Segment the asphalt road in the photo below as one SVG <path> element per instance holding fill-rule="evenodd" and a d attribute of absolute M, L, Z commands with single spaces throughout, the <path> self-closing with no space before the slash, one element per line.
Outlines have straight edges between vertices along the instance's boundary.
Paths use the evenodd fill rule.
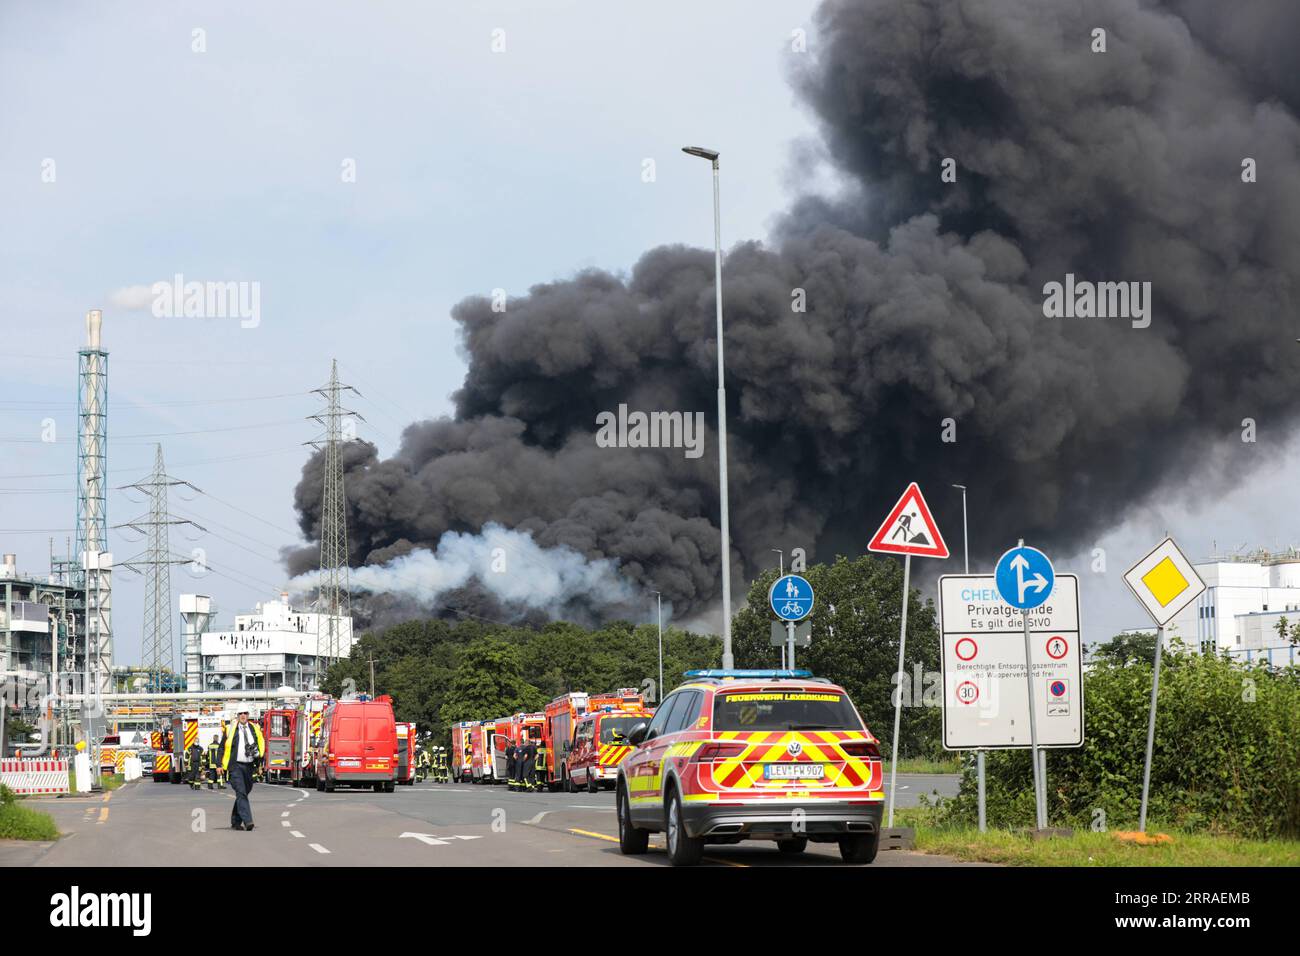
<path fill-rule="evenodd" d="M 386 793 L 340 790 L 334 793 L 258 784 L 251 795 L 256 828 L 251 832 L 229 830 L 231 791 L 191 791 L 188 786 L 156 783 L 146 778 L 104 796 L 27 800 L 28 805 L 52 814 L 64 837 L 53 843 L 0 842 L 0 866 L 505 866 L 667 866 L 660 835 L 652 836 L 649 855 L 625 858 L 617 849 L 613 794 L 515 794 L 500 786 L 417 784 Z M 837 846 L 810 844 L 806 853 L 794 857 L 779 853 L 771 842 L 707 848 L 706 865 L 739 866 L 841 865 Z M 956 776 L 899 775 L 898 806 L 915 805 L 919 792 L 956 793 Z M 903 851 L 881 851 L 874 866 L 959 865 L 947 858 Z"/>

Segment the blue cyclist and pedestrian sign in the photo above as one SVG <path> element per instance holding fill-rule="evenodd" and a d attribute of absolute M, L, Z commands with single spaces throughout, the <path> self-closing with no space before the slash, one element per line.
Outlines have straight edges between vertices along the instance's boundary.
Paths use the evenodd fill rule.
<path fill-rule="evenodd" d="M 775 581 L 769 592 L 769 604 L 774 614 L 780 619 L 786 621 L 799 621 L 811 613 L 814 603 L 814 593 L 811 584 L 803 577 L 791 574 L 782 576 Z"/>

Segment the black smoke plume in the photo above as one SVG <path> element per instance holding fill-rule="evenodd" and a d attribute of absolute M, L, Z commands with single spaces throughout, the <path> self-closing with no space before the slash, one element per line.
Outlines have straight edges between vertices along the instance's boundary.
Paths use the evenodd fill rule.
<path fill-rule="evenodd" d="M 784 215 L 770 245 L 745 241 L 728 250 L 724 270 L 733 553 L 737 590 L 781 548 L 806 547 L 811 558 L 857 552 L 910 479 L 922 483 L 959 552 L 960 507 L 950 482 L 969 485 L 974 558 L 989 557 L 1021 537 L 1059 549 L 1078 548 L 1121 520 L 1148 495 L 1205 474 L 1209 457 L 1226 484 L 1294 429 L 1300 398 L 1296 303 L 1300 280 L 1300 86 L 1294 56 L 1300 7 L 1289 0 L 1230 5 L 1207 0 L 997 0 L 828 0 L 819 8 L 807 55 L 791 54 L 793 86 L 819 120 L 820 142 L 802 148 L 835 168 L 843 186 L 835 196 L 802 196 Z M 482 297 L 455 306 L 470 366 L 452 418 L 411 424 L 390 460 L 359 444 L 348 452 L 346 481 L 352 562 L 377 562 L 493 520 L 594 557 L 616 557 L 630 580 L 662 591 L 680 613 L 709 609 L 719 597 L 712 251 L 670 245 L 645 252 L 626 280 L 598 270 L 535 287 L 497 314 Z M 632 409 L 704 411 L 710 428 L 704 457 L 691 461 L 675 450 L 598 449 L 595 416 L 624 402 Z M 1045 318 L 1042 286 L 1070 274 L 1088 280 L 1151 282 L 1151 327 L 1135 329 L 1128 320 Z M 320 462 L 310 462 L 295 495 L 304 532 L 315 534 L 320 503 Z M 1243 418 L 1257 421 L 1262 443 L 1240 444 Z M 957 182 L 940 181 L 944 158 L 956 160 Z M 940 441 L 945 418 L 956 420 L 957 442 Z M 1242 182 L 1244 158 L 1256 161 L 1258 181 Z M 1092 52 L 1094 28 L 1106 30 L 1106 53 Z M 794 289 L 806 292 L 806 313 L 792 311 Z M 290 570 L 315 564 L 310 549 Z"/>

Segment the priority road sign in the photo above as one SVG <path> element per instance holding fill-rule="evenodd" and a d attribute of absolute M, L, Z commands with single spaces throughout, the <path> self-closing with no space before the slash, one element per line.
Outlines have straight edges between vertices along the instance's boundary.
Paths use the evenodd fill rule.
<path fill-rule="evenodd" d="M 1199 595 L 1206 590 L 1206 586 L 1187 557 L 1183 554 L 1170 536 L 1124 574 L 1125 582 L 1158 626 L 1164 626 Z"/>
<path fill-rule="evenodd" d="M 947 750 L 1029 748 L 1031 744 L 1025 669 L 1024 620 L 1028 617 L 1039 747 L 1079 747 L 1084 739 L 1078 578 L 1071 574 L 1056 574 L 1052 591 L 1038 608 L 1027 611 L 1016 610 L 1001 599 L 993 575 L 943 575 L 938 582 L 941 640 L 943 745 Z"/>
<path fill-rule="evenodd" d="M 913 482 L 909 485 L 868 544 L 868 550 L 875 552 L 942 558 L 949 558 L 949 551 L 938 529 L 931 512 L 917 484 Z"/>
<path fill-rule="evenodd" d="M 814 603 L 814 593 L 811 584 L 804 578 L 798 575 L 786 575 L 776 579 L 769 592 L 769 604 L 774 614 L 783 621 L 799 621 L 811 613 Z"/>
<path fill-rule="evenodd" d="M 1051 592 L 1054 578 L 1054 568 L 1046 555 L 1034 548 L 1021 545 L 1005 552 L 996 565 L 995 572 L 996 585 L 1002 600 L 1012 607 L 1021 610 L 1029 610 L 1037 607 L 1045 601 Z"/>

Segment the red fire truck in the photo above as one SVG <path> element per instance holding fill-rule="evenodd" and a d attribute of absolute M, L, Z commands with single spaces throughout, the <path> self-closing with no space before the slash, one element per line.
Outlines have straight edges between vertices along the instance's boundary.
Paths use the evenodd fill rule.
<path fill-rule="evenodd" d="M 568 756 L 568 776 L 564 783 L 565 790 L 574 791 L 583 786 L 591 794 L 603 787 L 612 788 L 619 772 L 619 764 L 633 749 L 626 739 L 632 728 L 643 721 L 649 723 L 654 714 L 645 704 L 645 698 L 631 688 L 625 688 L 618 692 L 590 697 L 587 711 L 577 722 Z"/>
<path fill-rule="evenodd" d="M 536 744 L 542 744 L 545 715 L 541 713 L 519 713 L 509 717 L 496 721 L 496 734 L 493 744 L 494 773 L 497 780 L 508 780 L 508 760 L 505 749 L 511 745 L 517 747 L 530 740 Z M 540 777 L 541 771 L 540 765 L 537 771 Z"/>
<path fill-rule="evenodd" d="M 303 738 L 308 731 L 304 713 L 296 709 L 286 708 L 274 708 L 263 712 L 262 727 L 266 750 L 264 768 L 266 783 L 284 783 L 299 787 L 305 780 Z"/>
<path fill-rule="evenodd" d="M 413 785 L 415 781 L 418 750 L 418 742 L 416 724 L 411 722 L 399 722 L 395 724 L 397 748 L 394 758 L 396 784 Z"/>
<path fill-rule="evenodd" d="M 474 722 L 462 721 L 451 725 L 451 753 L 450 772 L 451 780 L 455 782 L 471 782 L 472 776 L 471 747 Z"/>
<path fill-rule="evenodd" d="M 470 745 L 471 781 L 476 784 L 493 783 L 497 780 L 494 773 L 494 762 L 492 758 L 496 733 L 497 720 L 476 721 L 471 727 Z"/>
<path fill-rule="evenodd" d="M 571 692 L 556 698 L 544 708 L 543 739 L 548 757 L 544 780 L 549 788 L 572 790 L 572 758 L 575 733 L 579 722 L 586 714 L 608 708 L 629 713 L 645 714 L 651 712 L 641 694 L 633 688 L 624 688 L 613 694 L 590 695 L 585 692 Z"/>

